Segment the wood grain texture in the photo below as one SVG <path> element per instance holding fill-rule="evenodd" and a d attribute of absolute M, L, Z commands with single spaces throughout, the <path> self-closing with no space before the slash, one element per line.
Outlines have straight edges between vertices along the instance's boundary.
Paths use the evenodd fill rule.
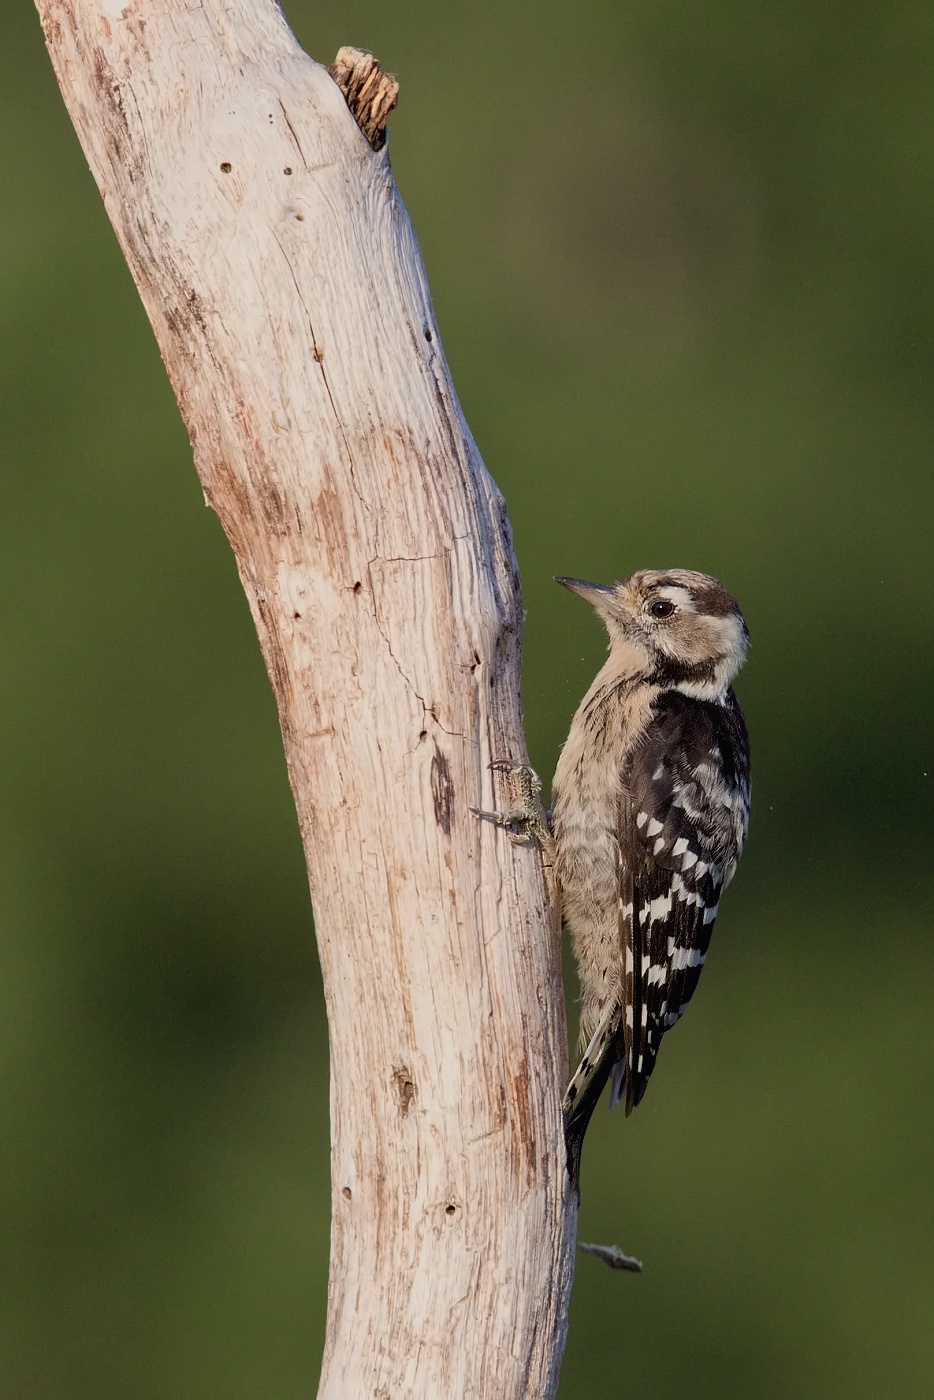
<path fill-rule="evenodd" d="M 417 244 L 384 151 L 371 150 L 328 72 L 305 55 L 271 1 L 36 0 L 62 92 L 151 321 L 189 431 L 201 483 L 233 546 L 275 693 L 310 877 L 330 1028 L 333 1223 L 327 1335 L 320 1396 L 545 1397 L 556 1390 L 572 1272 L 575 1208 L 566 1187 L 559 1105 L 567 1064 L 555 910 L 538 854 L 468 812 L 500 802 L 487 766 L 492 757 L 525 755 L 519 705 L 520 589 L 504 504 L 468 433 L 444 359 Z"/>

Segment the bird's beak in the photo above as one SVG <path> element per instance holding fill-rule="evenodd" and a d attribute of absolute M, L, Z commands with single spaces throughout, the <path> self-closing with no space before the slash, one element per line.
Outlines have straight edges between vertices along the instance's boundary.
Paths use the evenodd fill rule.
<path fill-rule="evenodd" d="M 608 602 L 615 592 L 615 585 L 600 584 L 572 578 L 556 576 L 554 581 L 581 597 L 598 610 L 603 610 Z"/>

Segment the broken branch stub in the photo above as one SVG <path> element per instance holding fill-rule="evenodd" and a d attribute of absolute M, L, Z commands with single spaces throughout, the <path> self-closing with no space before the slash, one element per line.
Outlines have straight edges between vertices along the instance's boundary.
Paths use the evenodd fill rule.
<path fill-rule="evenodd" d="M 373 149 L 378 151 L 384 146 L 386 123 L 398 100 L 400 85 L 393 75 L 384 72 L 372 54 L 345 45 L 339 51 L 328 71 L 344 95 L 350 112 Z"/>

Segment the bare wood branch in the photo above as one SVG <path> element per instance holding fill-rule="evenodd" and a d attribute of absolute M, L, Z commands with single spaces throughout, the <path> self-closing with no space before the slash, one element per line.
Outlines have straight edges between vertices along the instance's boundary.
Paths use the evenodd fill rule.
<path fill-rule="evenodd" d="M 203 489 L 232 543 L 275 692 L 310 877 L 329 1019 L 332 1065 L 332 1236 L 327 1338 L 320 1396 L 551 1396 L 563 1350 L 576 1214 L 566 1186 L 559 1106 L 566 1054 L 556 921 L 539 854 L 468 811 L 498 805 L 489 760 L 526 755 L 519 710 L 520 589 L 503 502 L 469 437 L 442 352 L 418 248 L 380 142 L 392 93 L 375 67 L 362 74 L 343 50 L 338 77 L 363 115 L 363 136 L 329 72 L 303 54 L 272 0 L 36 0 L 62 92 L 152 323 L 188 428 Z"/>

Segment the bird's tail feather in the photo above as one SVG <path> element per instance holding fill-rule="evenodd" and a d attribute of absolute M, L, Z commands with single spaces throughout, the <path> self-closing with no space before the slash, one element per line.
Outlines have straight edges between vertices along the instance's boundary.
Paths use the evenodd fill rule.
<path fill-rule="evenodd" d="M 588 1124 L 602 1092 L 612 1073 L 614 1082 L 614 1103 L 625 1088 L 617 1083 L 620 1074 L 626 1074 L 621 1041 L 621 1009 L 618 1003 L 611 1003 L 603 1013 L 566 1091 L 563 1104 L 568 1169 L 573 1186 L 579 1190 L 579 1174 L 582 1145 Z"/>

